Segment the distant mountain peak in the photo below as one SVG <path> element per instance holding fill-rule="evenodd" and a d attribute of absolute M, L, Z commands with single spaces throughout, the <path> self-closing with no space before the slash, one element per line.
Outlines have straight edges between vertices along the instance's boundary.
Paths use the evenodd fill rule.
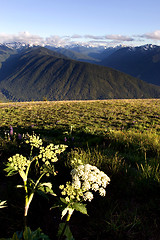
<path fill-rule="evenodd" d="M 118 70 L 123 72 L 140 79 L 152 84 L 160 85 L 160 46 L 151 44 L 147 44 L 142 46 L 132 47 L 133 46 L 122 48 L 120 49 L 109 56 L 102 60 L 101 64 L 105 66 L 111 67 Z"/>
<path fill-rule="evenodd" d="M 2 45 L 4 45 L 8 47 L 9 48 L 18 50 L 22 50 L 22 49 L 31 47 L 38 46 L 38 45 L 26 43 L 24 42 L 7 42 Z"/>

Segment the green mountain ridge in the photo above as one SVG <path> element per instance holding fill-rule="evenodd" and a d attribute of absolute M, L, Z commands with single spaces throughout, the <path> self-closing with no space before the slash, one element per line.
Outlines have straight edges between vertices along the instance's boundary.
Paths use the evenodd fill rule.
<path fill-rule="evenodd" d="M 0 71 L 0 99 L 3 100 L 5 99 L 15 101 L 20 101 L 43 100 L 44 97 L 50 100 L 92 100 L 101 99 L 124 98 L 160 98 L 160 87 L 148 84 L 131 76 L 110 68 L 94 64 L 76 61 L 68 59 L 62 54 L 52 51 L 42 47 L 34 47 L 12 55 L 3 62 Z"/>

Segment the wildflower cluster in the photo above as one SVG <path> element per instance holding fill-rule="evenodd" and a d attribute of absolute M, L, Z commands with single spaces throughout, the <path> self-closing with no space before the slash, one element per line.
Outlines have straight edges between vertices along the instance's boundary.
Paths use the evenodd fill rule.
<path fill-rule="evenodd" d="M 42 146 L 43 142 L 42 143 L 42 139 L 40 139 L 40 137 L 34 134 L 32 135 L 28 135 L 28 140 L 27 138 L 26 143 L 31 145 L 31 147 L 40 148 L 38 147 Z"/>
<path fill-rule="evenodd" d="M 68 147 L 65 145 L 58 145 L 50 144 L 46 147 L 41 146 L 40 149 L 39 147 L 40 151 L 38 157 L 38 159 L 42 159 L 43 165 L 41 168 L 41 172 L 46 172 L 46 176 L 49 176 L 50 174 L 54 174 L 55 176 L 54 167 L 53 163 L 58 161 L 57 153 L 58 154 L 59 154 L 64 151 Z"/>
<path fill-rule="evenodd" d="M 27 217 L 29 207 L 32 200 L 35 192 L 38 192 L 44 195 L 45 194 L 49 193 L 50 194 L 55 195 L 52 189 L 52 184 L 49 182 L 42 182 L 42 177 L 45 176 L 50 176 L 50 174 L 56 175 L 54 168 L 54 162 L 58 161 L 57 155 L 64 151 L 67 147 L 66 145 L 59 145 L 49 144 L 48 146 L 44 147 L 42 146 L 43 142 L 37 135 L 33 134 L 34 135 L 27 135 L 26 143 L 31 145 L 29 160 L 25 157 L 19 154 L 17 154 L 9 158 L 7 164 L 6 163 L 7 168 L 3 169 L 8 173 L 7 176 L 11 176 L 17 173 L 19 173 L 19 174 L 23 180 L 23 186 L 21 185 L 17 185 L 17 187 L 23 187 L 25 191 L 25 205 L 24 214 L 25 222 Z M 32 167 L 35 168 L 36 166 L 36 176 L 34 176 L 34 180 L 28 177 Z M 40 151 L 35 151 L 35 153 L 33 153 L 33 149 L 34 147 L 38 149 Z"/>
<path fill-rule="evenodd" d="M 56 162 L 58 161 L 57 154 L 59 154 L 65 150 L 67 146 L 65 145 L 59 145 L 49 144 L 46 148 L 42 147 L 40 147 L 40 152 L 38 156 L 38 158 L 41 158 L 43 162 L 45 162 L 47 166 L 49 163 L 49 161 L 48 162 L 48 164 L 46 160 L 50 160 L 52 161 L 50 162 Z"/>
<path fill-rule="evenodd" d="M 14 170 L 18 171 L 21 170 L 25 171 L 27 166 L 30 164 L 30 160 L 26 160 L 28 159 L 22 155 L 18 154 L 17 154 L 13 156 L 8 159 L 9 162 L 11 167 L 15 169 Z"/>
<path fill-rule="evenodd" d="M 68 203 L 74 200 L 75 201 L 81 201 L 81 199 L 83 196 L 83 194 L 82 189 L 78 188 L 80 189 L 76 189 L 74 186 L 74 185 L 69 182 L 68 183 L 67 181 L 66 186 L 65 188 L 64 185 L 60 185 L 59 188 L 63 191 L 60 193 L 64 196 L 66 195 L 65 199 Z"/>
<path fill-rule="evenodd" d="M 72 181 L 72 183 L 68 182 L 67 181 L 66 186 L 65 188 L 62 184 L 60 187 L 61 191 L 62 190 L 61 194 L 66 196 L 65 200 L 68 202 L 73 201 L 78 201 L 82 200 L 86 201 L 90 201 L 93 199 L 93 195 L 92 191 L 98 191 L 101 196 L 105 196 L 106 192 L 105 189 L 108 184 L 109 184 L 110 180 L 110 179 L 104 172 L 99 170 L 96 166 L 93 166 L 89 164 L 85 164 L 83 165 L 81 164 L 76 168 L 71 171 Z"/>
<path fill-rule="evenodd" d="M 71 160 L 70 163 L 72 168 L 75 168 L 84 163 L 81 161 L 83 160 L 75 158 Z"/>

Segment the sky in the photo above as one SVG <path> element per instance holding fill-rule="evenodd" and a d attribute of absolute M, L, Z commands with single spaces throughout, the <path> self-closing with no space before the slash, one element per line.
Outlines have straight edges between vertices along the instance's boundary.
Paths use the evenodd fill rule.
<path fill-rule="evenodd" d="M 94 45 L 104 45 L 108 46 L 121 45 L 136 45 L 153 44 L 160 45 L 160 13 L 159 15 L 160 4 L 160 0 L 79 0 L 81 1 L 73 0 L 0 0 L 1 11 L 0 18 L 0 43 L 16 41 L 38 44 L 46 44 L 63 46 L 75 43 L 80 43 Z"/>

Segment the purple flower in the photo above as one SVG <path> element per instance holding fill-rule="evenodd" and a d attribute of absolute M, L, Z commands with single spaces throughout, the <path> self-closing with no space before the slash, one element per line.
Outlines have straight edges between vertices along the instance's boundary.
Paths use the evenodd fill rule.
<path fill-rule="evenodd" d="M 21 140 L 22 138 L 22 136 L 19 132 L 18 134 L 18 139 Z"/>
<path fill-rule="evenodd" d="M 67 142 L 67 138 L 65 136 L 64 141 Z"/>
<path fill-rule="evenodd" d="M 10 126 L 10 130 L 9 134 L 12 135 L 13 135 L 13 128 L 14 127 Z"/>

